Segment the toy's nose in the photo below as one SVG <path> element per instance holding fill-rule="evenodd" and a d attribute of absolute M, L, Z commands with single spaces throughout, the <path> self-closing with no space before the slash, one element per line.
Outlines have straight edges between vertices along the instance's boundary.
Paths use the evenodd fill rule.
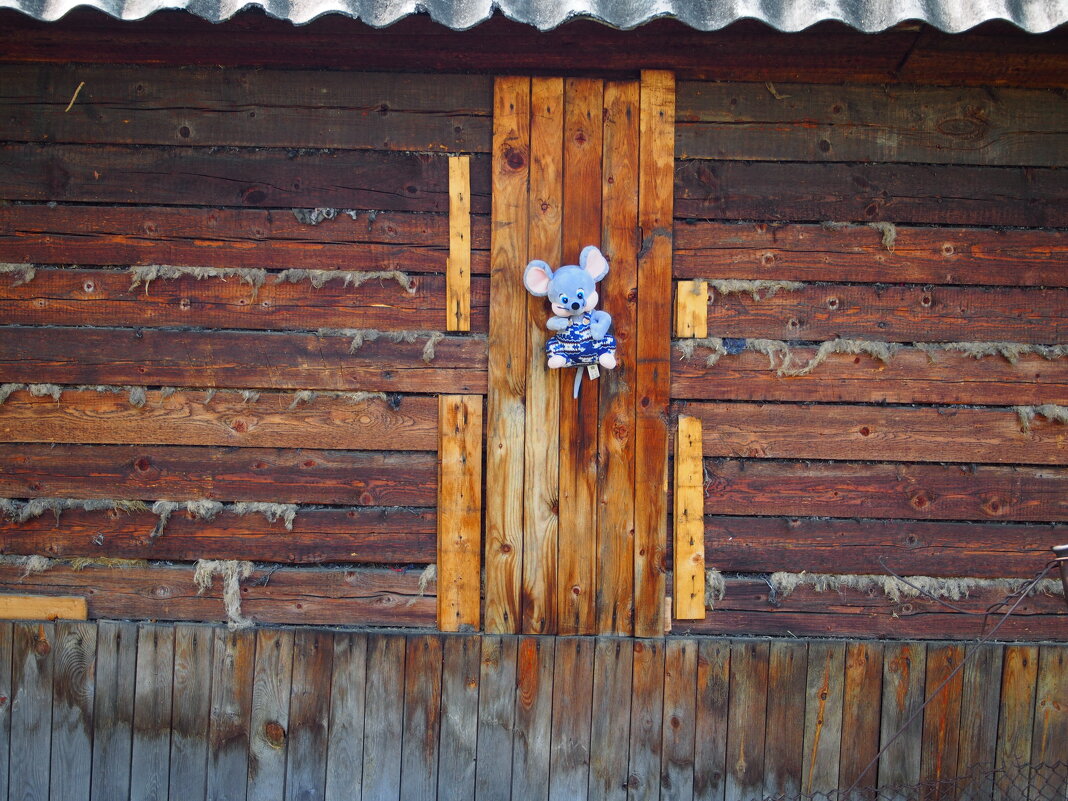
<path fill-rule="evenodd" d="M 575 301 L 570 304 L 572 310 L 579 310 L 581 306 L 579 302 Z"/>

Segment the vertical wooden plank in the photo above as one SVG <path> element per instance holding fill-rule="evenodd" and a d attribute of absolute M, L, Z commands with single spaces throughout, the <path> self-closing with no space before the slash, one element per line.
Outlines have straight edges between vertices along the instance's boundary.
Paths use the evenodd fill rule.
<path fill-rule="evenodd" d="M 366 635 L 337 632 L 334 637 L 333 671 L 330 696 L 330 727 L 326 779 L 326 801 L 362 801 L 364 717 L 367 647 Z"/>
<path fill-rule="evenodd" d="M 877 765 L 868 766 L 880 749 L 881 703 L 884 647 L 882 643 L 848 643 L 846 647 L 842 731 L 849 733 L 840 751 L 839 786 L 843 793 L 843 801 L 860 801 L 869 797 L 862 788 L 874 787 L 877 781 Z M 850 794 L 844 792 L 855 784 L 857 788 Z"/>
<path fill-rule="evenodd" d="M 670 357 L 672 225 L 673 200 L 675 75 L 664 71 L 643 71 L 641 78 L 639 168 L 639 203 L 638 222 L 643 238 L 638 256 L 637 367 L 635 374 L 635 453 L 642 456 L 635 460 L 635 636 L 648 637 L 661 636 L 665 628 L 663 599 L 665 594 L 664 562 L 666 546 L 667 453 Z"/>
<path fill-rule="evenodd" d="M 475 775 L 478 732 L 481 649 L 481 638 L 476 636 L 454 637 L 444 639 L 444 663 L 442 685 L 441 741 L 444 745 L 440 748 L 438 775 L 438 801 L 473 801 L 475 793 Z"/>
<path fill-rule="evenodd" d="M 804 703 L 808 673 L 808 657 L 806 644 L 802 642 L 777 640 L 771 643 L 769 652 L 765 747 L 764 752 L 764 794 L 769 795 L 792 795 L 799 792 L 801 785 L 805 747 L 806 716 Z"/>
<path fill-rule="evenodd" d="M 557 639 L 555 650 L 552 698 L 549 798 L 561 801 L 581 801 L 587 797 L 589 778 L 594 652 L 594 640 L 587 638 Z"/>
<path fill-rule="evenodd" d="M 404 705 L 403 740 L 401 781 L 401 798 L 407 801 L 436 801 L 441 698 L 442 664 L 442 639 L 435 635 L 422 635 L 407 638 Z"/>
<path fill-rule="evenodd" d="M 447 312 L 446 331 L 470 331 L 470 274 L 471 252 L 470 175 L 470 156 L 463 155 L 449 157 L 449 193 L 450 197 L 449 216 L 450 239 L 446 273 L 446 306 Z"/>
<path fill-rule="evenodd" d="M 730 664 L 730 644 L 721 640 L 701 640 L 698 655 L 696 694 L 697 707 L 696 711 L 694 793 L 694 801 L 722 801 L 725 792 L 726 758 Z"/>
<path fill-rule="evenodd" d="M 136 624 L 102 621 L 97 624 L 97 651 L 91 794 L 92 799 L 128 799 L 130 794 L 130 781 L 138 631 Z"/>
<path fill-rule="evenodd" d="M 481 396 L 439 395 L 439 421 L 437 543 L 438 556 L 437 589 L 437 617 L 439 630 L 456 631 L 463 625 L 478 629 L 480 624 L 481 576 L 482 401 Z"/>
<path fill-rule="evenodd" d="M 174 658 L 174 627 L 166 624 L 141 624 L 138 631 L 131 767 L 131 801 L 164 801 L 169 795 L 169 768 Z"/>
<path fill-rule="evenodd" d="M 956 778 L 958 737 L 960 728 L 960 712 L 963 672 L 959 671 L 950 680 L 948 684 L 935 695 L 934 690 L 946 680 L 960 664 L 964 657 L 964 646 L 957 644 L 932 644 L 927 649 L 925 698 L 931 699 L 924 711 L 921 750 L 921 781 L 933 783 L 937 789 L 939 783 Z M 947 789 L 935 790 L 931 794 L 932 799 L 953 797 Z"/>
<path fill-rule="evenodd" d="M 638 184 L 638 136 L 639 84 L 635 81 L 604 83 L 604 97 L 601 244 L 611 269 L 600 288 L 601 308 L 613 316 L 613 331 L 617 344 L 617 368 L 601 372 L 600 384 L 597 537 L 596 609 L 598 633 L 628 636 L 633 633 L 634 526 L 634 373 L 636 365 L 637 229 Z"/>
<path fill-rule="evenodd" d="M 1032 764 L 1050 766 L 1063 761 L 1068 743 L 1068 647 L 1061 645 L 1045 645 L 1040 647 L 1031 760 Z M 1068 798 L 1068 771 L 1050 768 L 1036 769 L 1032 771 L 1028 798 L 1034 801 L 1051 797 L 1061 799 Z"/>
<path fill-rule="evenodd" d="M 478 726 L 475 795 L 476 801 L 490 801 L 509 797 L 511 785 L 512 735 L 514 725 L 517 642 L 514 638 L 485 636 L 482 643 L 478 707 Z"/>
<path fill-rule="evenodd" d="M 993 800 L 998 801 L 1019 800 L 1029 781 L 1026 763 L 1031 755 L 1039 652 L 1037 646 L 1010 645 L 1004 650 L 999 721 L 995 764 L 999 771 L 994 784 Z"/>
<path fill-rule="evenodd" d="M 545 325 L 550 313 L 545 299 L 529 296 L 527 325 L 529 353 L 526 402 L 527 414 L 526 420 L 522 632 L 536 634 L 555 633 L 557 625 L 556 603 L 559 483 L 559 416 L 560 370 L 551 370 L 546 367 L 545 345 L 549 335 Z M 531 84 L 529 235 L 528 260 L 541 259 L 555 269 L 562 260 L 563 127 L 564 95 L 562 78 L 533 78 Z"/>
<path fill-rule="evenodd" d="M 693 777 L 695 766 L 695 743 L 698 640 L 669 639 L 665 651 L 664 698 L 662 732 L 661 800 L 666 801 L 690 801 L 694 798 Z"/>
<path fill-rule="evenodd" d="M 548 797 L 552 714 L 553 710 L 553 677 L 556 640 L 549 638 L 525 637 L 518 642 L 516 702 L 512 762 L 512 798 L 542 801 Z"/>
<path fill-rule="evenodd" d="M 560 403 L 559 532 L 557 601 L 559 617 L 558 631 L 562 634 L 588 634 L 596 632 L 596 586 L 597 560 L 592 558 L 597 546 L 597 467 L 599 384 L 587 381 L 577 400 L 573 397 L 572 369 L 568 369 L 560 384 Z M 564 85 L 563 263 L 577 264 L 582 247 L 601 244 L 601 197 L 603 84 L 600 80 L 567 78 Z"/>
<path fill-rule="evenodd" d="M 675 608 L 674 617 L 681 620 L 705 619 L 704 503 L 704 471 L 702 447 L 702 425 L 699 419 L 687 416 L 679 416 L 674 457 L 674 583 L 673 595 Z"/>
<path fill-rule="evenodd" d="M 845 643 L 811 642 L 808 649 L 808 670 L 806 686 L 803 774 L 801 788 L 806 793 L 830 792 L 839 788 L 840 759 L 843 743 L 843 702 L 845 689 L 846 649 Z M 846 740 L 846 748 L 852 748 L 852 730 Z"/>
<path fill-rule="evenodd" d="M 365 694 L 365 712 L 363 766 L 363 798 L 367 801 L 395 801 L 399 798 L 403 725 L 403 700 L 405 665 L 405 641 L 398 635 L 375 634 L 368 637 L 367 652 L 367 684 Z"/>
<path fill-rule="evenodd" d="M 995 763 L 1002 668 L 1003 647 L 994 643 L 970 647 L 979 649 L 968 660 L 962 673 L 962 693 L 957 761 L 957 776 L 966 776 L 976 773 L 979 766 L 986 766 L 986 770 Z M 993 776 L 986 772 L 970 782 L 965 799 L 988 799 L 992 796 Z"/>
<path fill-rule="evenodd" d="M 637 641 L 633 642 L 633 669 L 629 761 L 630 765 L 627 781 L 629 801 L 654 801 L 659 797 L 662 738 L 665 644 L 662 640 Z"/>
<path fill-rule="evenodd" d="M 247 794 L 249 799 L 281 799 L 284 795 L 288 744 L 291 739 L 290 710 L 294 635 L 292 630 L 274 629 L 258 629 L 256 633 L 256 649 L 250 722 L 248 778 Z"/>
<path fill-rule="evenodd" d="M 87 623 L 56 622 L 55 639 L 52 715 L 50 797 L 59 801 L 89 801 L 91 785 L 93 712 L 95 691 L 95 668 L 97 637 L 96 624 Z"/>
<path fill-rule="evenodd" d="M 8 792 L 11 705 L 12 631 L 12 623 L 0 622 L 0 799 L 8 799 Z"/>
<path fill-rule="evenodd" d="M 292 684 L 289 706 L 289 722 L 285 790 L 286 801 L 322 801 L 325 797 L 325 790 L 331 681 L 333 665 L 333 634 L 321 629 L 299 629 L 294 633 L 293 650 Z"/>
<path fill-rule="evenodd" d="M 595 643 L 593 698 L 591 733 L 589 784 L 589 798 L 607 801 L 624 801 L 628 793 L 627 784 L 620 779 L 628 774 L 633 663 L 633 645 L 627 640 L 600 638 Z"/>
<path fill-rule="evenodd" d="M 530 132 L 530 79 L 504 76 L 495 80 L 492 167 L 492 195 L 490 303 L 488 368 L 489 372 L 486 465 L 486 568 L 485 629 L 492 633 L 516 633 L 520 627 L 520 591 L 522 586 L 525 408 L 525 386 L 527 367 L 527 331 L 515 321 L 526 319 L 527 300 L 522 278 L 528 251 L 528 195 Z"/>
<path fill-rule="evenodd" d="M 208 797 L 214 801 L 239 801 L 246 797 L 249 751 L 249 742 L 256 642 L 254 633 L 250 630 L 229 631 L 221 627 L 214 629 L 212 666 L 213 680 L 209 735 Z"/>
<path fill-rule="evenodd" d="M 709 292 L 708 285 L 704 280 L 696 279 L 676 282 L 675 323 L 675 336 L 681 338 L 704 338 L 708 336 L 707 327 Z"/>
<path fill-rule="evenodd" d="M 922 716 L 915 719 L 905 727 L 905 723 L 917 710 L 923 702 L 926 648 L 922 643 L 887 643 L 884 653 L 883 674 L 883 695 L 880 740 L 880 747 L 888 747 L 879 762 L 878 780 L 879 786 L 916 784 L 920 778 L 920 756 L 922 729 Z M 905 729 L 888 748 L 889 741 L 901 728 Z"/>
<path fill-rule="evenodd" d="M 730 665 L 730 698 L 728 714 L 726 765 L 726 798 L 744 801 L 761 798 L 763 789 L 765 729 L 768 689 L 770 646 L 768 641 L 737 641 L 732 643 Z"/>
<path fill-rule="evenodd" d="M 178 624 L 175 628 L 173 691 L 169 787 L 171 801 L 195 801 L 206 798 L 207 782 L 207 754 L 211 704 L 213 629 L 204 625 Z"/>
<path fill-rule="evenodd" d="M 55 633 L 53 623 L 17 623 L 13 630 L 11 692 L 11 730 L 13 734 L 10 744 L 9 801 L 42 801 L 49 798 L 51 719 Z"/>

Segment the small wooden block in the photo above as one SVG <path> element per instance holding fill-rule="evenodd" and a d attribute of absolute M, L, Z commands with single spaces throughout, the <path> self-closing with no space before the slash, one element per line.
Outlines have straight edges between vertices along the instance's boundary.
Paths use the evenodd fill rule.
<path fill-rule="evenodd" d="M 678 281 L 676 285 L 675 330 L 676 337 L 697 338 L 706 338 L 708 334 L 708 308 L 709 292 L 708 285 L 704 280 L 697 279 L 693 280 Z"/>
<path fill-rule="evenodd" d="M 701 421 L 693 417 L 679 417 L 675 453 L 674 524 L 674 584 L 675 618 L 682 620 L 699 620 L 705 618 L 705 587 L 703 474 Z"/>
<path fill-rule="evenodd" d="M 452 156 L 449 160 L 449 183 L 450 205 L 449 218 L 450 238 L 446 277 L 447 316 L 446 327 L 448 331 L 471 331 L 471 298 L 470 285 L 471 245 L 470 180 L 470 156 Z"/>
<path fill-rule="evenodd" d="M 88 619 L 87 600 L 81 597 L 68 597 L 21 595 L 0 595 L 0 619 L 13 620 L 53 620 L 57 619 L 84 620 Z"/>

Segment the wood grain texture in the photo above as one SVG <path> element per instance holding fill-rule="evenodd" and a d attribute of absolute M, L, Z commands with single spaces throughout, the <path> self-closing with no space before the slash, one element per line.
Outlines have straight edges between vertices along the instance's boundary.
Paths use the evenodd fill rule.
<path fill-rule="evenodd" d="M 1048 646 L 1040 646 L 1039 655 L 1031 762 L 1036 765 L 1052 766 L 1058 761 L 1061 748 L 1058 744 L 1068 741 L 1068 709 L 1063 701 L 1068 695 L 1068 656 L 1064 649 Z M 1046 768 L 1032 770 L 1029 798 L 1040 798 L 1042 794 L 1068 795 L 1068 777 L 1046 766 Z"/>
<path fill-rule="evenodd" d="M 403 704 L 406 663 L 405 639 L 381 634 L 368 635 L 367 652 L 367 684 L 365 692 L 365 703 L 362 794 L 364 799 L 379 801 L 399 798 L 400 787 L 403 727 Z"/>
<path fill-rule="evenodd" d="M 1016 786 L 1027 781 L 1027 764 L 1032 750 L 1039 649 L 1035 646 L 1020 645 L 1006 647 L 1003 656 L 1003 670 L 1001 679 L 1001 695 L 996 746 L 996 767 L 1005 772 L 995 777 L 992 798 L 998 801 L 1006 801 L 1019 793 Z"/>
<path fill-rule="evenodd" d="M 50 764 L 40 756 L 49 753 L 54 669 L 55 623 L 15 623 L 13 629 L 10 698 L 11 709 L 10 726 L 13 733 L 9 746 L 9 798 L 13 801 L 43 801 L 49 797 Z"/>
<path fill-rule="evenodd" d="M 55 628 L 56 639 L 54 652 L 51 741 L 49 794 L 52 798 L 85 801 L 90 800 L 94 718 L 97 633 L 96 626 L 86 623 L 58 622 Z"/>
<path fill-rule="evenodd" d="M 438 750 L 438 801 L 473 801 L 475 790 L 476 754 L 478 733 L 481 654 L 481 637 L 468 635 L 444 637 L 441 708 L 441 741 L 448 743 L 449 747 Z"/>
<path fill-rule="evenodd" d="M 681 620 L 704 619 L 706 606 L 705 587 L 704 485 L 705 476 L 701 454 L 702 446 L 702 425 L 697 418 L 683 416 L 678 419 L 674 455 L 674 511 L 673 515 L 674 555 L 673 583 L 674 617 Z"/>
<path fill-rule="evenodd" d="M 511 798 L 547 799 L 549 794 L 550 760 L 553 737 L 552 727 L 554 707 L 554 673 L 556 640 L 549 638 L 522 637 L 517 644 L 515 715 L 513 735 Z M 569 682 L 569 677 L 562 676 L 562 681 Z"/>
<path fill-rule="evenodd" d="M 664 698 L 665 640 L 648 638 L 632 642 L 633 664 L 632 695 L 630 710 L 630 733 L 629 766 L 626 783 L 629 799 L 644 801 L 659 798 L 661 789 L 661 769 L 663 749 L 663 718 Z"/>
<path fill-rule="evenodd" d="M 303 629 L 294 633 L 293 644 L 292 688 L 290 694 L 285 779 L 286 801 L 312 801 L 325 798 L 325 792 L 330 704 L 330 696 L 326 688 L 330 687 L 332 674 L 334 645 L 332 631 Z"/>
<path fill-rule="evenodd" d="M 699 641 L 695 639 L 668 639 L 665 646 L 665 660 L 661 764 L 661 785 L 660 798 L 664 801 L 690 801 L 694 798 L 695 744 L 697 709 L 697 674 Z"/>
<path fill-rule="evenodd" d="M 174 665 L 172 695 L 169 790 L 170 801 L 206 799 L 207 784 L 208 737 L 211 707 L 212 666 L 214 633 L 208 626 L 179 624 L 174 627 Z"/>
<path fill-rule="evenodd" d="M 446 273 L 446 329 L 450 331 L 469 331 L 471 325 L 470 316 L 471 242 L 470 191 L 471 181 L 469 156 L 451 156 L 449 162 L 449 218 L 450 222 L 449 239 L 449 254 Z"/>
<path fill-rule="evenodd" d="M 628 776 L 634 646 L 630 641 L 600 637 L 595 642 L 592 707 L 596 711 L 591 720 L 589 777 L 588 798 L 609 801 L 625 801 L 628 795 L 628 783 L 619 778 Z"/>
<path fill-rule="evenodd" d="M 92 798 L 128 798 L 130 794 L 132 739 L 135 700 L 135 684 L 138 630 L 136 624 L 128 622 L 100 621 L 97 626 L 96 674 L 91 791 Z"/>
<path fill-rule="evenodd" d="M 846 730 L 843 723 L 846 673 L 847 647 L 844 643 L 813 643 L 808 644 L 808 655 L 802 772 L 800 787 L 804 793 L 829 792 L 839 788 L 840 754 L 855 747 L 853 730 Z"/>
<path fill-rule="evenodd" d="M 877 763 L 872 763 L 880 748 L 880 728 L 884 643 L 848 643 L 845 655 L 841 731 L 848 739 L 848 746 L 840 749 L 839 778 L 838 786 L 842 790 L 845 801 L 862 801 L 868 798 L 866 788 L 877 785 Z"/>
<path fill-rule="evenodd" d="M 175 631 L 172 627 L 161 624 L 142 623 L 138 629 L 130 785 L 132 800 L 161 801 L 169 797 L 170 753 L 170 733 L 173 722 L 172 714 Z M 242 787 L 244 770 L 242 765 Z"/>
<path fill-rule="evenodd" d="M 729 641 L 713 639 L 700 639 L 698 646 L 698 656 L 696 682 L 696 714 L 693 788 L 695 801 L 720 801 L 724 798 L 726 782 L 726 760 L 731 646 Z"/>
<path fill-rule="evenodd" d="M 12 623 L 0 622 L 0 700 L 0 749 L 0 797 L 6 797 L 9 789 L 10 758 L 9 753 L 11 734 L 11 709 L 12 687 L 11 683 L 12 657 Z"/>
<path fill-rule="evenodd" d="M 708 336 L 708 318 L 709 288 L 706 282 L 699 280 L 677 281 L 675 291 L 674 328 L 674 336 L 681 338 L 704 338 Z"/>
<path fill-rule="evenodd" d="M 285 788 L 288 754 L 292 731 L 290 720 L 291 696 L 294 659 L 294 631 L 260 629 L 256 631 L 256 647 L 249 732 L 248 782 L 247 795 L 255 799 L 280 798 Z"/>
<path fill-rule="evenodd" d="M 212 672 L 214 677 L 212 689 L 209 731 L 208 770 L 208 797 L 238 799 L 246 794 L 250 731 L 256 639 L 254 631 L 228 631 L 220 627 L 214 629 Z"/>
<path fill-rule="evenodd" d="M 594 642 L 593 638 L 558 638 L 555 645 L 552 696 L 551 738 L 549 752 L 549 774 L 548 797 L 551 801 L 584 800 L 588 791 L 591 754 Z"/>
<path fill-rule="evenodd" d="M 512 763 L 518 641 L 514 638 L 485 635 L 482 640 L 478 703 L 478 732 L 475 771 L 474 798 L 478 801 L 489 801 L 510 796 Z"/>
<path fill-rule="evenodd" d="M 998 729 L 994 722 L 998 719 L 1000 692 L 994 693 L 991 688 L 1000 687 L 1004 651 L 1003 647 L 986 644 L 967 654 L 968 659 L 962 674 L 962 690 L 956 772 L 962 776 L 975 772 L 978 766 L 995 764 Z M 983 774 L 973 782 L 974 792 L 981 797 L 990 797 L 993 789 L 993 776 Z"/>
<path fill-rule="evenodd" d="M 362 634 L 334 632 L 333 670 L 330 694 L 330 716 L 325 791 L 326 801 L 362 801 L 363 751 L 366 673 L 367 663 L 367 636 Z"/>
<path fill-rule="evenodd" d="M 87 620 L 87 601 L 83 598 L 77 597 L 10 595 L 0 595 L 0 620 Z"/>
<path fill-rule="evenodd" d="M 809 657 L 807 642 L 772 641 L 768 653 L 763 780 L 763 791 L 766 796 L 797 794 L 801 790 L 806 752 L 806 739 L 809 703 L 807 685 Z M 795 699 L 805 697 L 804 714 Z"/>
<path fill-rule="evenodd" d="M 758 799 L 762 794 L 765 760 L 762 746 L 766 733 L 765 712 L 768 700 L 770 645 L 767 641 L 734 641 L 731 645 L 730 672 L 730 703 L 727 728 L 725 789 L 728 798 Z"/>
<path fill-rule="evenodd" d="M 408 637 L 405 667 L 403 737 L 402 744 L 400 798 L 415 801 L 437 801 L 440 718 L 442 683 L 443 651 L 441 638 L 433 635 Z"/>
<path fill-rule="evenodd" d="M 485 548 L 486 552 L 485 630 L 493 633 L 518 632 L 522 626 L 520 600 L 523 575 L 523 547 L 524 539 L 523 500 L 527 349 L 526 332 L 514 322 L 526 318 L 527 302 L 522 292 L 521 271 L 528 249 L 528 185 L 530 170 L 530 80 L 520 78 L 500 78 L 495 81 L 492 171 L 493 197 L 490 289 L 492 297 L 489 325 L 489 383 L 487 403 L 486 512 Z"/>
<path fill-rule="evenodd" d="M 912 643 L 886 644 L 884 652 L 883 673 L 883 686 L 880 745 L 886 749 L 879 761 L 878 784 L 883 785 L 908 785 L 917 783 L 921 777 L 922 716 L 916 714 L 924 700 L 927 649 L 925 645 Z M 894 742 L 890 742 L 900 729 L 904 729 Z"/>
<path fill-rule="evenodd" d="M 953 673 L 965 656 L 964 646 L 929 644 L 927 655 L 927 672 L 924 694 L 925 699 L 932 699 L 924 710 L 921 751 L 921 781 L 937 783 L 952 779 L 956 776 L 958 740 L 960 730 L 963 677 L 963 672 Z M 935 690 L 946 681 L 950 682 L 935 695 Z"/>

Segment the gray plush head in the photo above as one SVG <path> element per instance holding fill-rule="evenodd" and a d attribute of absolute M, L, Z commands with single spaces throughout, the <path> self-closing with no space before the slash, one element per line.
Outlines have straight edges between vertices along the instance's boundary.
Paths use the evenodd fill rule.
<path fill-rule="evenodd" d="M 580 254 L 579 265 L 566 265 L 553 272 L 546 262 L 539 260 L 532 261 L 527 265 L 524 275 L 524 285 L 531 294 L 539 297 L 548 296 L 554 314 L 562 317 L 578 315 L 596 308 L 599 298 L 595 286 L 609 271 L 609 264 L 597 247 L 591 245 L 584 248 Z"/>

